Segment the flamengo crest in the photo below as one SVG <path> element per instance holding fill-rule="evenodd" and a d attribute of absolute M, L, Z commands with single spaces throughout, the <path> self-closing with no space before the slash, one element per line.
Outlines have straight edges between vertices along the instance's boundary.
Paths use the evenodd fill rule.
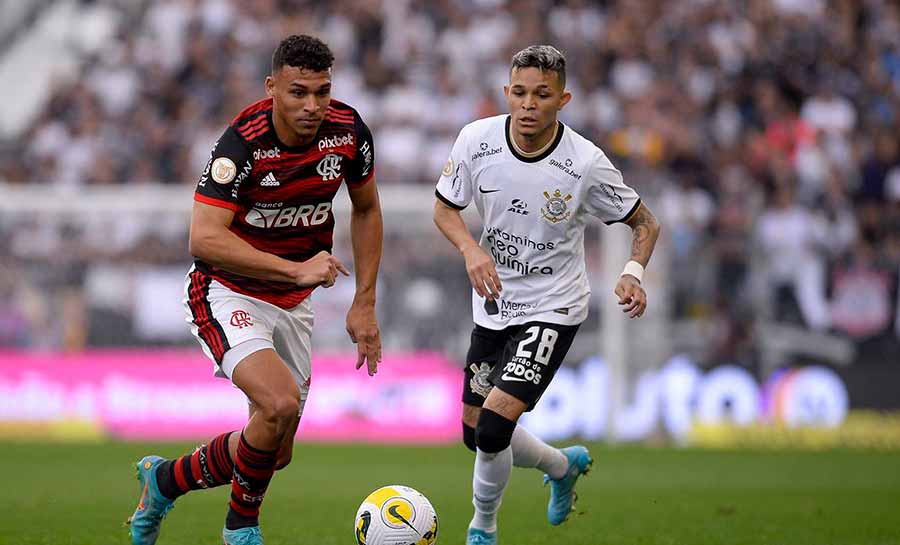
<path fill-rule="evenodd" d="M 341 156 L 334 154 L 327 154 L 317 165 L 316 170 L 322 177 L 322 181 L 328 181 L 336 179 L 340 175 L 341 163 Z"/>
<path fill-rule="evenodd" d="M 231 325 L 241 329 L 248 326 L 253 326 L 252 318 L 246 311 L 242 310 L 236 310 L 232 312 L 232 316 L 230 322 Z"/>

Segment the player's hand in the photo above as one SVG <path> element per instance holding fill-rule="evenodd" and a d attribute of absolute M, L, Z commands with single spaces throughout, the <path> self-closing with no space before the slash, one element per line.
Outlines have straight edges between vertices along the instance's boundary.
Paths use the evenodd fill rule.
<path fill-rule="evenodd" d="M 318 286 L 320 285 L 326 288 L 333 286 L 337 278 L 339 272 L 345 276 L 349 276 L 349 272 L 339 260 L 326 251 L 321 251 L 312 258 L 300 264 L 296 278 L 297 285 L 303 287 Z"/>
<path fill-rule="evenodd" d="M 628 313 L 630 318 L 634 318 L 642 316 L 646 310 L 647 302 L 647 296 L 639 281 L 633 276 L 625 274 L 619 277 L 619 279 L 615 289 L 615 293 L 618 297 L 618 304 L 623 306 L 623 312 Z"/>
<path fill-rule="evenodd" d="M 369 376 L 373 376 L 377 371 L 378 364 L 381 360 L 381 342 L 378 324 L 375 313 L 374 305 L 365 303 L 358 303 L 354 301 L 348 313 L 346 323 L 346 329 L 353 343 L 357 344 L 358 356 L 355 369 L 359 369 L 366 363 Z"/>
<path fill-rule="evenodd" d="M 480 246 L 474 245 L 468 247 L 462 252 L 465 259 L 466 269 L 471 283 L 476 292 L 482 297 L 492 300 L 499 298 L 502 288 L 500 280 L 495 267 L 494 261 L 484 251 Z"/>

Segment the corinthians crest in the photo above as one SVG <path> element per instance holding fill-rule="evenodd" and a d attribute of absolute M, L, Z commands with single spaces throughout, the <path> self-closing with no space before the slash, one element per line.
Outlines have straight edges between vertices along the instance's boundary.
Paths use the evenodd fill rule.
<path fill-rule="evenodd" d="M 469 366 L 473 374 L 469 384 L 472 391 L 486 398 L 493 387 L 488 378 L 491 371 L 491 365 L 485 362 L 473 363 Z"/>
<path fill-rule="evenodd" d="M 541 209 L 541 213 L 544 219 L 554 224 L 567 220 L 570 216 L 571 212 L 568 208 L 568 201 L 572 199 L 572 194 L 567 194 L 563 195 L 559 189 L 556 189 L 552 195 L 547 191 L 542 192 L 548 202 Z"/>

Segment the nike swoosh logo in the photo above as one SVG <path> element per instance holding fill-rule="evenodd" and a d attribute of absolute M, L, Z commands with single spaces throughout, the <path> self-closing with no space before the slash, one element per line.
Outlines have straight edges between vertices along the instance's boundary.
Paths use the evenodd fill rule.
<path fill-rule="evenodd" d="M 523 378 L 518 377 L 510 376 L 506 373 L 505 373 L 500 377 L 505 381 L 510 381 L 525 382 L 527 381 Z"/>
<path fill-rule="evenodd" d="M 484 194 L 489 193 L 497 192 L 501 190 L 499 189 L 493 189 L 485 190 L 483 187 L 479 186 L 479 191 Z"/>
<path fill-rule="evenodd" d="M 412 525 L 409 521 L 407 521 L 403 515 L 398 512 L 396 504 L 388 508 L 388 513 L 401 521 L 412 529 L 418 534 L 419 533 Z"/>

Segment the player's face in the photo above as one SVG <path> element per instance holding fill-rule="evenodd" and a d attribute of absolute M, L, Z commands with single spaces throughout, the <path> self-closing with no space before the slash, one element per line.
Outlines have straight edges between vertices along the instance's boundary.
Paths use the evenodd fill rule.
<path fill-rule="evenodd" d="M 556 71 L 543 71 L 535 66 L 511 70 L 510 82 L 504 89 L 510 112 L 513 130 L 526 137 L 535 137 L 553 128 L 557 121 L 558 112 L 571 100 L 571 94 L 565 91 Z"/>
<path fill-rule="evenodd" d="M 314 138 L 325 116 L 331 97 L 331 70 L 315 71 L 286 65 L 266 78 L 266 89 L 268 94 L 273 97 L 275 115 L 279 116 L 283 124 L 288 126 L 295 134 L 299 141 L 305 143 Z"/>

